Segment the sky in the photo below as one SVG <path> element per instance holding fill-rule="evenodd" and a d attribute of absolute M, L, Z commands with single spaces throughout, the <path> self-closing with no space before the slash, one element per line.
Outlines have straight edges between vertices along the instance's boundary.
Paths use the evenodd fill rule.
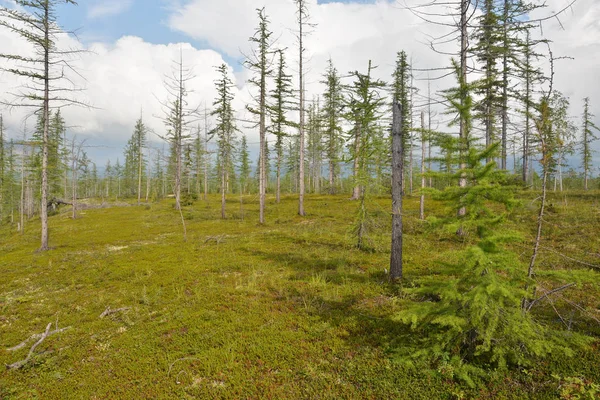
<path fill-rule="evenodd" d="M 191 68 L 195 77 L 190 83 L 189 103 L 202 107 L 211 105 L 215 95 L 216 66 L 224 63 L 228 65 L 236 85 L 234 106 L 240 119 L 248 119 L 243 107 L 252 98 L 246 82 L 250 74 L 242 67 L 243 55 L 251 51 L 248 40 L 257 24 L 256 9 L 265 6 L 278 47 L 285 48 L 290 72 L 294 74 L 297 61 L 293 0 L 79 0 L 79 6 L 61 5 L 57 11 L 60 25 L 67 31 L 75 31 L 77 36 L 61 37 L 60 46 L 90 50 L 74 62 L 83 79 L 77 76 L 72 79 L 85 91 L 77 94 L 79 99 L 93 107 L 88 109 L 73 107 L 64 110 L 70 135 L 87 141 L 88 152 L 100 167 L 109 159 L 122 158 L 122 148 L 131 135 L 136 121 L 142 114 L 147 125 L 159 134 L 165 130 L 160 118 L 164 115 L 160 103 L 168 98 L 163 84 L 181 50 L 185 64 Z M 397 51 L 406 50 L 416 69 L 449 66 L 449 56 L 437 54 L 427 46 L 428 37 L 445 34 L 448 28 L 426 24 L 407 9 L 404 4 L 417 4 L 417 0 L 308 0 L 311 20 L 315 25 L 306 41 L 308 59 L 307 88 L 309 99 L 321 92 L 321 75 L 330 57 L 342 75 L 355 70 L 364 71 L 370 58 L 378 68 L 374 71 L 378 78 L 389 81 Z M 544 34 L 552 43 L 554 57 L 570 57 L 555 61 L 555 87 L 571 99 L 574 123 L 579 126 L 582 99 L 588 95 L 600 126 L 600 0 L 579 0 L 559 17 L 544 21 L 534 35 Z M 27 51 L 28 46 L 0 28 L 0 53 Z M 23 129 L 24 111 L 3 112 L 10 136 L 18 137 Z M 547 0 L 548 7 L 531 15 L 531 19 L 542 18 L 564 8 L 572 0 Z M 0 72 L 0 96 L 15 90 L 19 82 L 9 74 Z M 427 92 L 426 73 L 417 71 L 415 84 L 423 94 Z M 258 132 L 242 126 L 255 154 Z M 433 93 L 451 85 L 452 81 L 447 79 L 432 82 Z M 162 143 L 156 135 L 152 140 L 152 147 L 162 147 Z M 0 0 L 1 5 L 13 7 L 13 0 Z M 446 50 L 456 51 L 453 43 Z M 596 154 L 596 166 L 600 159 Z"/>

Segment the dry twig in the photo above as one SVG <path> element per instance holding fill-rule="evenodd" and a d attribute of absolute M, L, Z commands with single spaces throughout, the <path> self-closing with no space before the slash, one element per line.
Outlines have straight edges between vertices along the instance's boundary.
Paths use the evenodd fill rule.
<path fill-rule="evenodd" d="M 45 332 L 41 336 L 37 342 L 32 345 L 26 358 L 25 359 L 6 366 L 8 370 L 15 369 L 20 369 L 28 363 L 32 357 L 36 348 L 50 335 L 50 329 L 53 323 L 49 323 L 46 328 Z"/>
<path fill-rule="evenodd" d="M 100 314 L 99 318 L 103 318 L 110 315 L 117 313 L 126 311 L 130 309 L 130 307 L 125 307 L 116 309 L 112 309 L 110 308 L 112 307 L 108 306 L 103 313 Z"/>

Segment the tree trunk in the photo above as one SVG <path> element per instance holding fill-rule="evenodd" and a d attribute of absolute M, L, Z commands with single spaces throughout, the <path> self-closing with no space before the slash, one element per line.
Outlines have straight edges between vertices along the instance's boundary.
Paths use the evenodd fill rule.
<path fill-rule="evenodd" d="M 277 154 L 277 165 L 276 170 L 277 168 L 276 175 L 277 173 L 276 182 L 276 203 L 279 204 L 281 199 L 281 170 L 282 156 L 281 152 L 282 152 L 281 146 L 279 146 Z"/>
<path fill-rule="evenodd" d="M 142 144 L 140 139 L 138 142 L 138 193 L 137 204 L 140 205 L 141 201 L 142 179 L 142 169 L 143 165 L 142 160 L 143 162 L 142 155 Z"/>
<path fill-rule="evenodd" d="M 503 63 L 502 94 L 502 134 L 501 143 L 501 170 L 507 170 L 507 138 L 508 116 L 508 53 L 509 49 L 508 36 L 508 18 L 509 0 L 504 0 L 503 25 L 503 58 L 502 65 Z"/>
<path fill-rule="evenodd" d="M 304 108 L 304 80 L 303 59 L 304 47 L 303 49 L 304 21 L 304 0 L 300 0 L 299 4 L 299 88 L 300 92 L 299 97 L 299 141 L 300 139 L 299 153 L 299 216 L 305 216 L 304 204 L 305 188 L 305 182 L 304 178 L 305 170 L 304 160 L 305 150 L 305 142 L 304 121 L 305 117 Z"/>
<path fill-rule="evenodd" d="M 404 166 L 403 147 L 402 145 L 404 132 L 402 132 L 402 109 L 400 104 L 394 100 L 393 109 L 392 142 L 392 237 L 390 267 L 390 279 L 392 282 L 402 279 L 402 222 L 402 179 Z"/>
<path fill-rule="evenodd" d="M 72 156 L 72 219 L 76 219 L 77 215 L 76 216 L 77 198 L 77 160 L 78 156 L 75 151 L 75 138 L 73 138 L 72 149 L 71 148 Z"/>
<path fill-rule="evenodd" d="M 265 212 L 266 185 L 267 183 L 266 170 L 266 158 L 267 152 L 266 145 L 267 147 L 266 138 L 266 90 L 266 71 L 264 68 L 261 72 L 260 101 L 259 130 L 260 138 L 259 175 L 259 223 L 264 225 L 265 221 L 264 210 Z M 263 59 L 261 63 L 266 63 Z"/>
<path fill-rule="evenodd" d="M 470 2 L 467 0 L 461 0 L 461 39 L 460 62 L 461 72 L 463 83 L 466 86 L 467 78 L 467 51 L 468 47 L 467 14 Z M 464 160 L 467 149 L 466 150 L 467 141 L 466 122 L 461 115 L 460 122 L 460 170 L 463 171 L 466 169 L 466 164 Z M 459 180 L 459 187 L 463 188 L 467 186 L 467 182 L 466 177 L 463 172 Z M 466 208 L 462 207 L 458 213 L 460 217 L 466 215 Z M 461 106 L 465 106 L 465 98 L 461 88 Z"/>
<path fill-rule="evenodd" d="M 20 233 L 24 235 L 25 213 L 25 188 L 26 184 L 25 173 L 25 166 L 27 154 L 26 146 L 25 141 L 25 136 L 24 141 L 22 158 L 21 167 L 21 182 L 20 205 Z"/>
<path fill-rule="evenodd" d="M 334 171 L 335 167 L 334 163 L 331 159 L 329 162 L 329 191 L 331 195 L 335 194 L 335 181 L 334 183 L 335 178 L 334 173 L 336 172 Z"/>
<path fill-rule="evenodd" d="M 525 62 L 526 74 L 525 78 L 526 82 L 525 105 L 525 129 L 523 137 L 523 165 L 522 178 L 524 183 L 527 183 L 527 179 L 529 174 L 529 147 L 530 125 L 530 115 L 531 109 L 530 105 L 531 91 L 531 76 L 530 72 L 531 54 L 529 46 L 530 40 L 529 32 L 527 34 L 525 52 Z"/>
<path fill-rule="evenodd" d="M 431 171 L 432 167 L 432 156 L 431 152 L 432 146 L 431 138 L 432 123 L 431 100 L 431 88 L 430 81 L 428 81 L 428 170 Z M 429 187 L 433 187 L 433 179 L 431 176 L 429 179 Z"/>
<path fill-rule="evenodd" d="M 221 218 L 224 219 L 226 218 L 225 208 L 226 202 L 226 188 L 227 184 L 226 179 L 226 169 L 225 165 L 222 165 L 221 168 L 222 169 L 221 174 Z"/>
<path fill-rule="evenodd" d="M 206 104 L 205 106 L 204 120 L 205 140 L 205 147 L 204 170 L 204 194 L 203 199 L 207 201 L 208 189 L 208 162 L 209 158 L 208 149 L 208 114 Z"/>
<path fill-rule="evenodd" d="M 425 158 L 426 150 L 425 129 L 424 110 L 421 113 L 421 132 L 422 130 L 421 136 L 422 140 L 421 141 L 421 185 L 420 208 L 420 219 L 423 220 L 425 219 L 424 208 L 425 210 L 425 197 L 424 190 L 426 186 L 425 169 Z"/>
<path fill-rule="evenodd" d="M 50 58 L 50 42 L 49 31 L 50 27 L 49 22 L 50 18 L 49 9 L 49 5 L 46 5 L 44 19 L 45 23 L 44 28 L 44 35 L 45 39 L 44 44 L 44 89 L 43 112 L 44 125 L 43 130 L 42 161 L 41 203 L 41 244 L 40 251 L 46 251 L 49 249 L 48 242 L 49 238 L 48 227 L 47 196 L 48 198 L 48 158 L 49 136 L 49 96 L 50 90 L 49 86 L 50 78 L 49 74 Z"/>
<path fill-rule="evenodd" d="M 359 157 L 361 145 L 361 140 L 360 142 L 361 134 L 361 127 L 357 124 L 355 128 L 355 141 L 354 146 L 355 148 L 353 172 L 354 176 L 355 184 L 353 191 L 353 196 L 352 194 L 351 200 L 358 200 L 360 197 L 360 186 L 357 180 L 358 180 L 360 160 Z"/>

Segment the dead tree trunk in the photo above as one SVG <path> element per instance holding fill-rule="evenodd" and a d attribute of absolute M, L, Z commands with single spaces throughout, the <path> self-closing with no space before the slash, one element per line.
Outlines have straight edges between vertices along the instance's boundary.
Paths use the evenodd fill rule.
<path fill-rule="evenodd" d="M 354 159 L 354 163 L 353 170 L 355 182 L 358 178 L 359 172 L 360 159 L 359 157 L 361 145 L 361 140 L 362 132 L 361 128 L 358 123 L 355 128 Z M 360 197 L 360 185 L 356 181 L 353 191 L 352 200 L 358 200 Z"/>
<path fill-rule="evenodd" d="M 394 101 L 393 108 L 392 143 L 392 238 L 390 268 L 390 280 L 393 282 L 402 279 L 402 191 L 403 193 L 402 181 L 404 165 L 403 149 L 402 114 L 402 106 L 396 101 Z"/>
<path fill-rule="evenodd" d="M 426 140 L 425 127 L 425 121 L 424 110 L 421 113 L 421 185 L 420 208 L 420 219 L 423 220 L 425 219 L 424 211 L 425 197 L 424 190 L 426 186 L 425 169 Z"/>

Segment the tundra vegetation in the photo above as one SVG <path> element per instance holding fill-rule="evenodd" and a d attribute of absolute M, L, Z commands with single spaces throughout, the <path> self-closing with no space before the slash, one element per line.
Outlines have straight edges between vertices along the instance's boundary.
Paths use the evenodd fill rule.
<path fill-rule="evenodd" d="M 305 88 L 310 60 L 305 40 L 319 28 L 310 20 L 310 1 L 295 0 L 297 66 L 286 59 L 266 8 L 257 9 L 257 27 L 249 41 L 254 51 L 245 57 L 252 90 L 251 121 L 240 120 L 234 96 L 235 76 L 226 63 L 214 67 L 218 73 L 212 105 L 189 104 L 193 69 L 180 54 L 165 82 L 166 97 L 160 99 L 164 132 L 150 132 L 144 113 L 132 125 L 132 134 L 120 159 L 107 161 L 101 172 L 86 153 L 85 139 L 73 137 L 60 109 L 67 105 L 86 105 L 71 96 L 79 91 L 60 67 L 79 52 L 58 49 L 57 6 L 72 0 L 15 1 L 21 9 L 0 8 L 0 25 L 34 45 L 37 54 L 0 54 L 0 69 L 25 80 L 21 97 L 2 96 L 2 106 L 32 108 L 38 122 L 20 132 L 8 131 L 0 115 L 0 361 L 8 370 L 0 376 L 0 399 L 50 398 L 515 398 L 597 398 L 600 394 L 600 303 L 600 184 L 594 154 L 598 132 L 593 100 L 586 97 L 579 124 L 573 122 L 569 99 L 556 89 L 552 43 L 530 36 L 537 23 L 526 16 L 540 5 L 519 0 L 485 1 L 478 7 L 466 0 L 443 3 L 457 12 L 440 16 L 431 10 L 436 0 L 410 10 L 433 24 L 449 25 L 458 45 L 443 72 L 455 81 L 437 93 L 420 94 L 414 85 L 415 71 L 406 52 L 399 48 L 392 76 L 379 76 L 376 60 L 366 60 L 359 70 L 341 72 L 330 58 L 325 71 L 313 74 L 324 90 L 310 99 Z M 249 134 L 259 138 L 258 155 L 248 150 Z M 446 36 L 429 43 L 435 52 L 449 43 Z M 152 148 L 151 134 L 164 140 L 167 150 Z"/>

